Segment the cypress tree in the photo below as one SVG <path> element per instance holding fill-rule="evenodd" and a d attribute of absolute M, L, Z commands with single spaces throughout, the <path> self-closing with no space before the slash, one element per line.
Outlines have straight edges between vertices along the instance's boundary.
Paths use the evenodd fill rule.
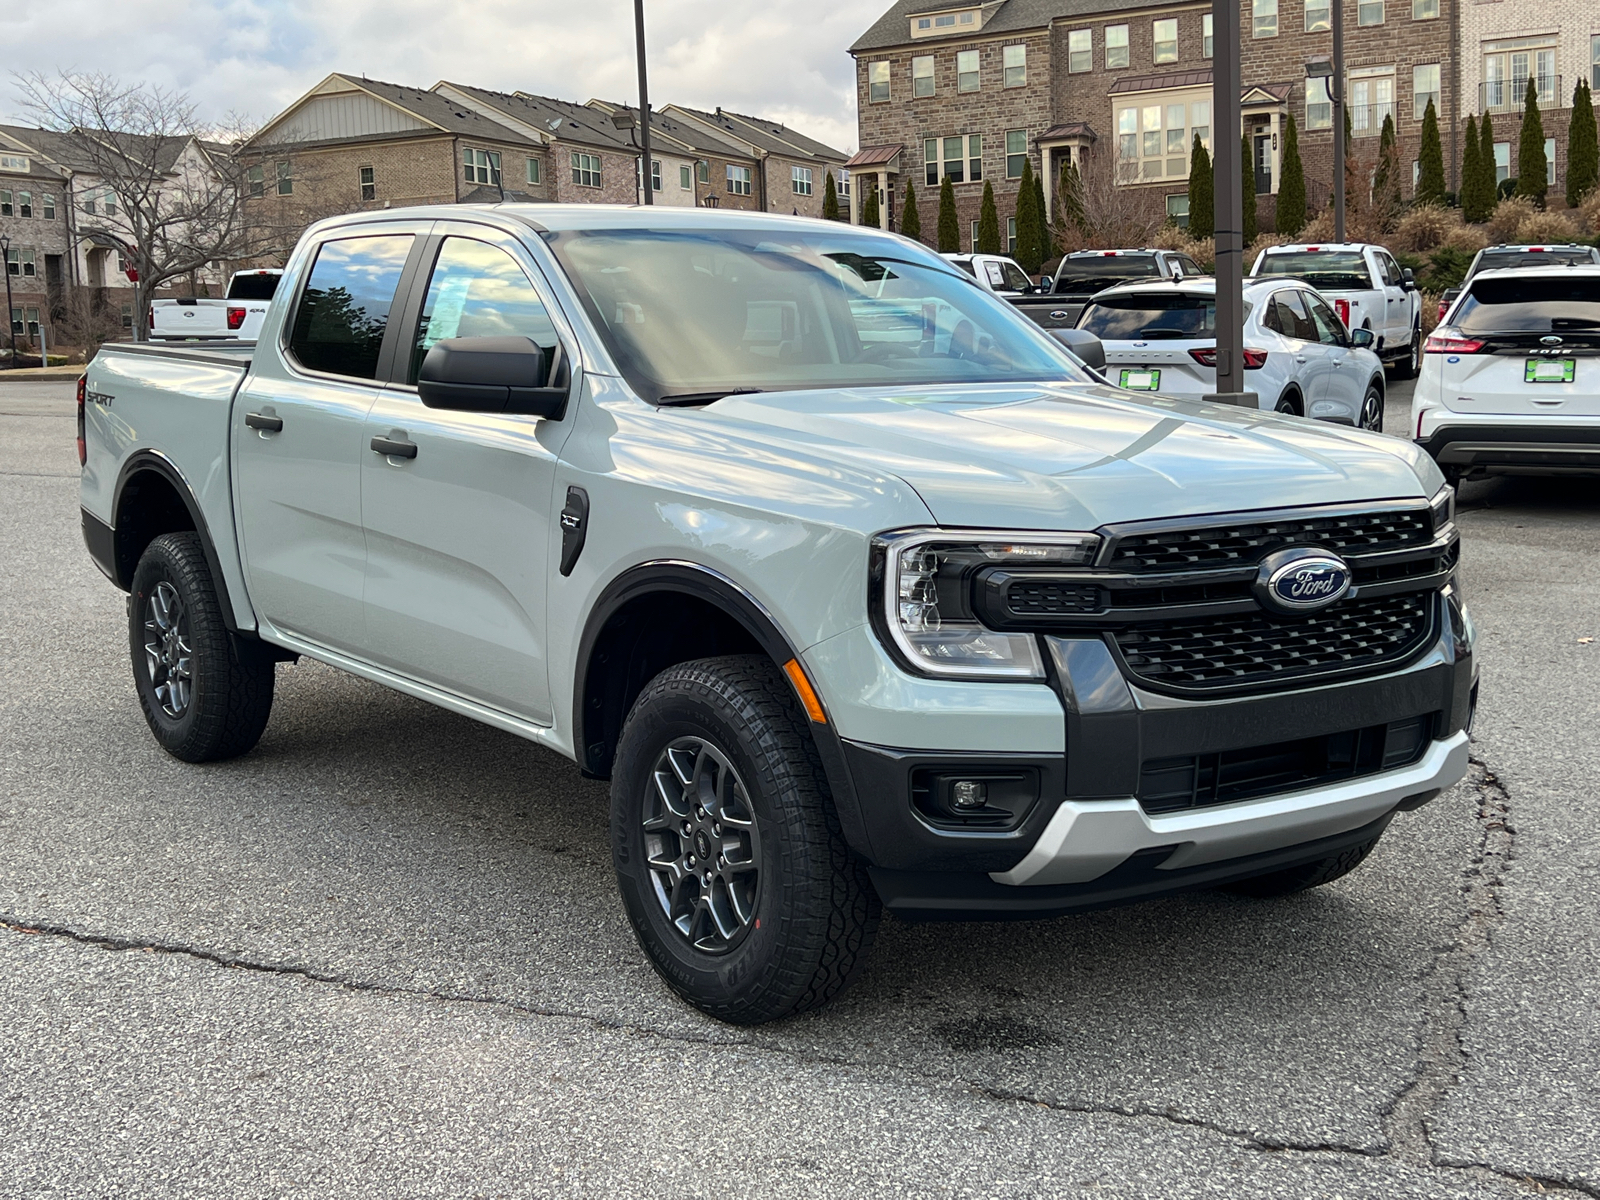
<path fill-rule="evenodd" d="M 941 181 L 937 231 L 937 247 L 940 253 L 955 253 L 960 251 L 960 232 L 952 181 L 948 174 Z"/>
<path fill-rule="evenodd" d="M 1494 136 L 1490 114 L 1486 109 L 1480 124 L 1479 176 L 1486 212 L 1491 215 L 1498 201 L 1497 190 L 1498 185 L 1497 170 L 1494 153 Z M 1483 219 L 1488 220 L 1487 214 Z"/>
<path fill-rule="evenodd" d="M 1430 96 L 1423 118 L 1418 165 L 1419 174 L 1413 200 L 1418 204 L 1444 205 L 1446 187 L 1442 145 L 1435 106 Z"/>
<path fill-rule="evenodd" d="M 1189 215 L 1188 234 L 1191 239 L 1202 240 L 1214 237 L 1214 184 L 1212 164 L 1207 151 L 1199 136 L 1195 135 L 1192 142 L 1190 171 L 1188 192 L 1189 200 Z"/>
<path fill-rule="evenodd" d="M 1041 269 L 1044 261 L 1048 260 L 1054 252 L 1054 240 L 1052 229 L 1051 215 L 1045 200 L 1042 180 L 1043 174 L 1042 170 L 1034 178 L 1035 211 L 1037 215 Z"/>
<path fill-rule="evenodd" d="M 1241 153 L 1242 229 L 1242 239 L 1244 248 L 1248 248 L 1257 236 L 1257 209 L 1254 164 L 1248 136 L 1241 136 Z"/>
<path fill-rule="evenodd" d="M 880 222 L 880 210 L 877 195 L 876 180 L 868 188 L 867 196 L 862 208 L 861 223 L 866 226 L 877 227 Z"/>
<path fill-rule="evenodd" d="M 1382 195 L 1391 187 L 1397 137 L 1392 112 L 1385 115 L 1380 134 L 1378 150 L 1378 161 L 1373 180 L 1372 191 L 1375 198 Z"/>
<path fill-rule="evenodd" d="M 904 207 L 900 224 L 900 232 L 913 240 L 921 241 L 921 232 L 920 215 L 917 205 L 913 184 L 907 180 Z"/>
<path fill-rule="evenodd" d="M 1600 132 L 1597 128 L 1592 94 L 1588 81 L 1581 78 L 1574 92 L 1569 134 L 1567 168 L 1566 199 L 1569 206 L 1575 206 L 1600 184 Z"/>
<path fill-rule="evenodd" d="M 836 221 L 840 220 L 840 210 L 837 191 L 833 174 L 830 169 L 826 172 L 822 208 L 822 216 L 824 220 Z"/>
<path fill-rule="evenodd" d="M 1087 221 L 1083 203 L 1081 178 L 1075 165 L 1069 161 L 1062 168 L 1060 180 L 1059 206 L 1063 224 L 1070 224 L 1082 231 L 1086 231 Z"/>
<path fill-rule="evenodd" d="M 1276 232 L 1291 236 L 1304 227 L 1306 220 L 1306 189 L 1303 165 L 1299 150 L 1297 128 L 1293 113 L 1287 116 L 1280 169 L 1280 189 L 1277 203 Z"/>
<path fill-rule="evenodd" d="M 1031 160 L 1025 157 L 1023 171 L 1015 206 L 1016 230 L 1016 248 L 1014 257 L 1025 272 L 1030 275 L 1037 273 L 1042 259 L 1040 252 L 1039 219 L 1035 204 L 1034 174 L 1031 167 Z"/>
<path fill-rule="evenodd" d="M 978 231 L 978 243 L 975 249 L 978 253 L 999 254 L 1002 250 L 997 211 L 991 182 L 986 181 L 982 198 Z"/>
<path fill-rule="evenodd" d="M 1458 198 L 1463 220 L 1469 223 L 1480 223 L 1488 218 L 1481 205 L 1479 182 L 1479 139 L 1475 115 L 1469 115 L 1465 133 L 1459 177 L 1460 181 Z"/>
<path fill-rule="evenodd" d="M 1548 184 L 1547 180 L 1548 166 L 1544 148 L 1545 137 L 1538 102 L 1537 86 L 1534 78 L 1530 75 L 1526 93 L 1519 148 L 1519 167 L 1516 194 L 1531 199 L 1539 207 L 1544 207 Z"/>

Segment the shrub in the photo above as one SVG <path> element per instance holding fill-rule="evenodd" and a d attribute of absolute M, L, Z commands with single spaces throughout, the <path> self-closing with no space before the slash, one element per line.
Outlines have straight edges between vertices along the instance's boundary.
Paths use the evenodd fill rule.
<path fill-rule="evenodd" d="M 1466 253 L 1469 257 L 1489 244 L 1482 228 L 1465 225 L 1458 225 L 1448 231 L 1438 250 L 1449 249 Z"/>
<path fill-rule="evenodd" d="M 1510 177 L 1499 182 L 1495 192 L 1497 200 L 1509 199 L 1515 196 L 1517 192 L 1518 181 L 1517 177 Z"/>
<path fill-rule="evenodd" d="M 1442 289 L 1435 290 L 1425 288 L 1420 290 L 1420 325 L 1422 336 L 1425 338 L 1432 333 L 1438 324 L 1439 303 L 1442 296 Z"/>
<path fill-rule="evenodd" d="M 1466 250 L 1446 245 L 1438 248 L 1429 256 L 1425 275 L 1419 273 L 1429 287 L 1440 289 L 1459 286 L 1478 249 Z"/>
<path fill-rule="evenodd" d="M 1299 150 L 1297 127 L 1292 112 L 1287 118 L 1283 139 L 1283 150 L 1280 173 L 1280 185 L 1274 226 L 1281 233 L 1293 236 L 1306 224 L 1306 191 L 1303 165 Z M 1437 140 L 1437 130 L 1435 126 L 1435 140 Z"/>
<path fill-rule="evenodd" d="M 936 229 L 937 247 L 940 253 L 954 253 L 960 250 L 960 234 L 952 182 L 950 176 L 946 175 L 940 185 L 940 196 Z M 986 188 L 985 197 L 986 202 L 992 202 L 992 195 Z M 984 252 L 994 253 L 998 250 Z"/>
<path fill-rule="evenodd" d="M 1211 272 L 1215 270 L 1215 248 L 1214 239 L 1209 237 L 1202 239 L 1188 240 L 1179 245 L 1176 249 L 1192 258 L 1204 271 Z"/>
<path fill-rule="evenodd" d="M 1242 201 L 1242 243 L 1247 246 L 1254 241 L 1258 233 L 1257 214 L 1257 203 L 1255 187 L 1255 173 L 1249 136 L 1241 136 L 1240 160 Z"/>
<path fill-rule="evenodd" d="M 1000 254 L 1002 249 L 997 210 L 991 181 L 986 181 L 982 197 L 978 230 L 978 245 L 974 248 L 977 252 L 989 254 Z M 949 185 L 948 175 L 944 184 Z M 952 212 L 953 208 L 953 190 L 952 192 Z"/>
<path fill-rule="evenodd" d="M 1334 235 L 1334 220 L 1331 203 L 1330 206 L 1307 223 L 1299 233 L 1296 240 L 1302 243 L 1313 243 L 1330 241 Z"/>
<path fill-rule="evenodd" d="M 1535 211 L 1532 201 L 1522 197 L 1515 197 L 1500 200 L 1487 224 L 1487 232 L 1491 243 L 1500 244 L 1514 241 L 1523 222 L 1533 215 Z"/>
<path fill-rule="evenodd" d="M 1214 191 L 1213 170 L 1209 154 L 1196 134 L 1192 143 L 1188 193 L 1190 202 L 1189 229 L 1192 236 L 1198 239 L 1210 239 L 1214 234 Z"/>
<path fill-rule="evenodd" d="M 1523 243 L 1563 243 L 1575 241 L 1579 235 L 1579 230 L 1565 214 L 1547 211 L 1535 213 L 1527 218 L 1517 227 L 1516 240 Z"/>
<path fill-rule="evenodd" d="M 915 240 L 922 241 L 920 216 L 913 184 L 907 181 L 904 207 L 899 231 L 904 235 Z"/>
<path fill-rule="evenodd" d="M 1441 244 L 1449 232 L 1461 225 L 1459 213 L 1432 204 L 1415 207 L 1402 217 L 1389 244 L 1392 249 L 1405 252 L 1425 252 L 1433 249 Z"/>
<path fill-rule="evenodd" d="M 1581 78 L 1574 91 L 1572 112 L 1569 127 L 1566 199 L 1569 207 L 1576 207 L 1600 185 L 1600 131 L 1597 127 L 1593 105 L 1593 97 L 1588 81 Z"/>
<path fill-rule="evenodd" d="M 1534 77 L 1529 77 L 1520 134 L 1516 194 L 1530 199 L 1540 208 L 1544 207 L 1548 184 L 1548 165 L 1544 148 L 1545 137 L 1538 102 L 1538 88 Z"/>
<path fill-rule="evenodd" d="M 1419 174 L 1413 197 L 1415 204 L 1443 205 L 1446 188 L 1442 145 L 1434 103 L 1431 96 L 1425 110 L 1422 126 L 1418 165 Z"/>
<path fill-rule="evenodd" d="M 839 221 L 841 216 L 836 185 L 833 174 L 831 170 L 826 172 L 822 209 L 822 217 L 826 220 Z"/>
<path fill-rule="evenodd" d="M 1581 220 L 1589 233 L 1600 236 L 1600 189 L 1592 192 L 1581 201 L 1577 209 Z"/>

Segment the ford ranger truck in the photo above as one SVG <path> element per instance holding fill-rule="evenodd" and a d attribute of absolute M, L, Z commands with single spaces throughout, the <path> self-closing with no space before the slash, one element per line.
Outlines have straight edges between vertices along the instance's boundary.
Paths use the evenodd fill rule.
<path fill-rule="evenodd" d="M 929 250 L 891 234 L 816 220 L 705 209 L 453 205 L 342 216 L 310 227 L 292 256 L 255 346 L 105 346 L 90 365 L 80 394 L 83 530 L 91 556 L 127 599 L 133 684 L 153 737 L 170 755 L 197 764 L 247 753 L 267 729 L 277 666 L 298 656 L 332 665 L 543 745 L 611 784 L 610 843 L 623 905 L 645 955 L 685 1000 L 732 1023 L 769 1021 L 827 1002 L 860 973 L 884 907 L 905 918 L 1032 918 L 1214 887 L 1273 898 L 1338 879 L 1368 856 L 1390 822 L 1463 777 L 1474 694 L 1473 627 L 1460 592 L 1452 492 L 1429 456 L 1411 442 L 1281 415 L 1110 388 L 1046 333 Z"/>

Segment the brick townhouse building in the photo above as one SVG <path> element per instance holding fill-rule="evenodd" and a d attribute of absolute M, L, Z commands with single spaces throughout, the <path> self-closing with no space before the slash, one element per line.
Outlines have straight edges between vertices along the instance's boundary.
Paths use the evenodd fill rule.
<path fill-rule="evenodd" d="M 9 334 L 3 341 L 9 350 L 12 337 L 37 345 L 41 324 L 49 325 L 51 307 L 61 304 L 69 277 L 72 237 L 68 218 L 71 199 L 69 179 L 65 172 L 46 163 L 18 135 L 30 132 L 0 127 L 0 234 L 10 239 L 3 260 L 10 286 Z"/>
<path fill-rule="evenodd" d="M 746 211 L 759 211 L 760 199 L 752 187 L 744 187 L 755 177 L 759 162 L 746 146 L 719 137 L 698 123 L 683 120 L 671 112 L 651 110 L 652 203 L 671 206 L 731 208 Z M 587 106 L 626 122 L 636 143 L 637 108 L 624 104 L 591 98 Z"/>
<path fill-rule="evenodd" d="M 1024 160 L 1031 160 L 1051 203 L 1062 165 L 1095 155 L 1092 167 L 1114 170 L 1117 187 L 1159 195 L 1175 220 L 1186 221 L 1190 145 L 1195 134 L 1211 147 L 1212 52 L 1211 5 L 1203 0 L 1001 0 L 959 6 L 937 0 L 898 0 L 855 44 L 861 149 L 852 160 L 858 209 L 865 195 L 864 172 L 879 191 L 881 222 L 894 225 L 908 180 L 926 197 L 947 174 L 954 183 L 964 249 L 974 235 L 984 181 L 992 183 L 1003 224 L 1013 212 Z M 1374 147 L 1386 115 L 1394 118 L 1403 161 L 1415 161 L 1426 103 L 1432 98 L 1440 115 L 1450 186 L 1454 187 L 1459 79 L 1454 29 L 1461 0 L 1350 0 L 1346 7 L 1345 60 L 1355 155 Z M 1307 62 L 1332 55 L 1329 0 L 1241 0 L 1242 129 L 1250 147 L 1260 223 L 1270 229 L 1279 186 L 1284 124 L 1295 115 L 1311 204 L 1318 205 L 1330 194 L 1333 110 L 1321 81 L 1307 78 Z M 918 198 L 925 228 L 930 228 L 928 202 Z"/>
<path fill-rule="evenodd" d="M 711 112 L 671 103 L 662 111 L 685 126 L 696 127 L 741 148 L 753 165 L 746 173 L 729 161 L 723 181 L 726 195 L 741 194 L 755 197 L 758 210 L 821 217 L 826 175 L 833 172 L 837 183 L 849 156 L 780 123 L 719 108 Z"/>

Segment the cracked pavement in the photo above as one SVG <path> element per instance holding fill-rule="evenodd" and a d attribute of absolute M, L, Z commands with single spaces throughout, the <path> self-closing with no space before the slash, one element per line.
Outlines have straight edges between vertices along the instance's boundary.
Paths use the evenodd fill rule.
<path fill-rule="evenodd" d="M 69 386 L 0 383 L 0 1060 L 9 1136 L 0 1148 L 0 1195 L 1013 1195 L 1381 1197 L 1600 1195 L 1600 819 L 1594 725 L 1600 626 L 1600 482 L 1492 481 L 1463 489 L 1464 566 L 1486 674 L 1473 777 L 1418 813 L 1401 815 L 1363 868 L 1330 886 L 1274 903 L 1203 894 L 1048 922 L 986 926 L 885 924 L 864 979 L 826 1011 L 751 1031 L 721 1026 L 676 1003 L 643 961 L 614 894 L 605 829 L 606 790 L 549 752 L 313 663 L 281 668 L 274 717 L 257 752 L 204 769 L 167 759 L 148 736 L 129 682 L 122 600 L 87 559 L 79 534 Z M 1390 416 L 1403 429 L 1406 388 L 1395 386 Z"/>

